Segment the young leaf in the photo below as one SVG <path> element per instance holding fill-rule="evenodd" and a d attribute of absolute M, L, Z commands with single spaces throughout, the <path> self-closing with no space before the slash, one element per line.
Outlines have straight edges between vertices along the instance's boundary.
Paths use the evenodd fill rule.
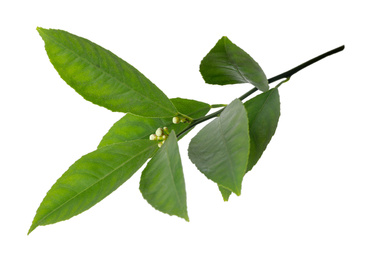
<path fill-rule="evenodd" d="M 280 118 L 280 102 L 278 88 L 274 88 L 257 96 L 247 101 L 244 105 L 246 109 L 248 114 L 249 124 L 250 146 L 250 150 L 247 171 L 250 171 L 260 158 L 267 146 L 275 132 L 277 127 L 279 116 Z"/>
<path fill-rule="evenodd" d="M 160 127 L 168 127 L 169 131 L 174 130 L 178 133 L 185 129 L 188 125 L 184 123 L 173 124 L 172 117 L 168 118 L 147 118 L 136 116 L 131 114 L 127 114 L 114 124 L 103 138 L 98 147 L 101 147 L 115 143 L 141 139 L 146 139 Z M 193 119 L 201 117 L 207 114 L 210 109 L 210 105 L 202 102 L 186 99 L 176 98 L 171 100 L 180 112 L 181 113 L 187 115 Z"/>
<path fill-rule="evenodd" d="M 196 119 L 201 117 L 207 114 L 211 107 L 209 104 L 202 102 L 194 100 L 189 99 L 177 98 L 172 98 L 174 99 L 170 99 L 179 112 L 192 118 L 192 119 Z"/>
<path fill-rule="evenodd" d="M 263 71 L 256 61 L 240 48 L 234 44 L 226 37 L 222 37 L 210 52 L 205 56 L 200 65 L 200 71 L 206 83 L 221 85 L 243 83 L 250 83 L 262 91 L 269 90 L 268 81 Z"/>
<path fill-rule="evenodd" d="M 156 143 L 148 140 L 137 140 L 134 141 L 119 143 L 101 148 L 82 157 L 71 166 L 57 181 L 48 192 L 38 209 L 36 215 L 30 228 L 29 233 L 33 231 L 37 226 L 50 224 L 65 220 L 77 215 L 90 208 L 107 196 L 115 190 L 132 176 L 146 161 L 154 152 L 157 148 Z"/>
<path fill-rule="evenodd" d="M 230 190 L 239 196 L 241 192 L 241 183 L 247 166 L 249 150 L 248 118 L 245 108 L 239 99 L 234 99 L 224 110 L 219 117 L 211 122 L 198 132 L 198 133 L 190 142 L 188 151 L 189 157 L 199 170 L 209 178 L 218 184 Z"/>
<path fill-rule="evenodd" d="M 177 114 L 177 110 L 164 93 L 142 74 L 132 66 L 109 51 L 88 40 L 61 30 L 37 28 L 40 35 L 44 41 L 46 50 L 51 62 L 63 80 L 87 100 L 114 111 L 125 112 L 147 117 L 169 117 Z"/>
<path fill-rule="evenodd" d="M 172 131 L 162 147 L 158 151 L 148 163 L 145 169 L 143 170 L 140 182 L 140 190 L 143 196 L 147 201 L 150 204 L 156 209 L 164 213 L 171 215 L 175 215 L 185 219 L 185 220 L 189 221 L 187 210 L 185 185 L 182 166 L 175 131 Z"/>

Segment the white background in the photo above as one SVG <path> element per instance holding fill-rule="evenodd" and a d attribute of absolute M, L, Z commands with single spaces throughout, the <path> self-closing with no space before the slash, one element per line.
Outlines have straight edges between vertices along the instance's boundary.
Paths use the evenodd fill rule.
<path fill-rule="evenodd" d="M 368 259 L 368 227 L 367 106 L 367 21 L 365 1 L 325 1 L 321 0 L 299 1 L 81 1 L 3 1 L 0 5 L 0 73 L 1 77 L 0 192 L 0 259 L 296 259 Z M 282 114 L 276 134 L 256 167 L 244 177 L 242 196 L 233 196 L 224 204 L 216 186 L 195 169 L 187 157 L 188 142 L 202 126 L 197 128 L 179 143 L 185 175 L 190 222 L 158 212 L 143 199 L 138 189 L 140 171 L 115 192 L 91 209 L 70 220 L 36 229 L 30 236 L 26 235 L 37 208 L 50 187 L 75 160 L 95 149 L 103 135 L 123 114 L 114 113 L 86 101 L 61 80 L 49 61 L 43 43 L 36 30 L 37 26 L 62 29 L 89 39 L 110 50 L 133 65 L 171 97 L 191 98 L 210 103 L 228 103 L 249 89 L 249 85 L 209 86 L 204 83 L 199 73 L 199 62 L 224 34 L 251 55 L 262 67 L 268 77 L 272 77 L 324 52 L 344 44 L 347 49 L 298 73 L 280 89 Z"/>

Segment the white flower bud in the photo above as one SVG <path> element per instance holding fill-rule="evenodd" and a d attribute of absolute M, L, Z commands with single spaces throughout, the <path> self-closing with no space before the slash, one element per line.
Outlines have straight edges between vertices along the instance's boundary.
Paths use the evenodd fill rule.
<path fill-rule="evenodd" d="M 173 117 L 172 121 L 174 124 L 178 124 L 180 121 L 179 117 Z"/>
<path fill-rule="evenodd" d="M 181 123 L 185 123 L 186 121 L 186 119 L 185 118 L 181 118 L 180 121 Z"/>
<path fill-rule="evenodd" d="M 163 142 L 159 142 L 161 143 L 158 143 L 158 147 L 161 148 L 163 144 Z"/>
<path fill-rule="evenodd" d="M 166 140 L 167 139 L 167 135 L 163 135 L 162 138 L 162 140 Z"/>
<path fill-rule="evenodd" d="M 164 127 L 163 129 L 166 134 L 169 134 L 169 131 L 167 127 Z"/>
<path fill-rule="evenodd" d="M 157 140 L 157 136 L 155 134 L 151 134 L 149 137 L 150 140 Z"/>
<path fill-rule="evenodd" d="M 156 135 L 159 137 L 162 136 L 163 132 L 162 128 L 158 128 L 156 131 Z"/>

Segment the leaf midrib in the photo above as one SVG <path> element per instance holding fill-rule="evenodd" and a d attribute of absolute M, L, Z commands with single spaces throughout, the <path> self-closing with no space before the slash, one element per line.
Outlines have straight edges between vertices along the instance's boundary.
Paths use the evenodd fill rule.
<path fill-rule="evenodd" d="M 157 105 L 172 114 L 172 111 L 167 109 L 164 105 L 163 107 L 160 102 L 157 103 L 153 101 L 153 100 L 139 92 L 125 83 L 121 81 L 116 77 L 114 75 L 107 72 L 100 67 L 93 63 L 91 61 L 84 57 L 79 55 L 74 51 L 58 41 L 55 37 L 49 35 L 43 31 L 42 33 L 52 41 L 65 49 L 70 52 L 78 58 L 82 59 L 83 60 L 87 63 L 96 68 L 104 74 L 109 76 L 112 79 L 116 81 L 125 86 L 125 88 L 129 89 L 133 91 L 141 96 L 145 99 L 150 101 L 152 103 Z M 105 50 L 111 54 L 116 56 L 116 55 L 100 46 L 99 47 Z M 132 66 L 131 65 L 127 63 L 128 66 Z M 139 78 L 141 78 L 139 74 Z M 79 41 L 78 37 L 77 40 Z M 116 58 L 120 59 L 119 57 Z"/>
<path fill-rule="evenodd" d="M 181 206 L 180 208 L 182 209 L 184 204 L 183 203 L 180 198 L 176 184 L 174 180 L 174 178 L 173 174 L 174 170 L 172 168 L 171 160 L 169 158 L 168 149 L 167 149 L 163 152 L 165 152 L 165 156 L 168 162 L 169 166 L 169 171 L 170 179 L 172 183 L 175 188 L 175 194 L 177 198 L 177 199 Z"/>
<path fill-rule="evenodd" d="M 124 162 L 120 165 L 112 170 L 107 174 L 91 185 L 86 188 L 82 191 L 78 193 L 68 200 L 60 205 L 42 218 L 42 219 L 36 222 L 37 225 L 31 225 L 36 227 L 42 224 L 43 221 L 48 217 L 73 200 L 91 188 L 99 183 L 103 180 L 108 177 L 114 172 L 125 165 L 125 164 L 129 162 L 143 153 L 152 148 L 152 146 L 150 146 L 148 147 L 126 161 Z"/>
<path fill-rule="evenodd" d="M 222 118 L 220 115 L 219 120 L 219 127 L 222 139 L 226 150 L 226 154 L 229 162 L 230 162 L 231 174 L 232 180 L 236 189 L 236 195 L 238 192 L 238 187 L 237 189 L 235 174 L 234 167 L 231 156 L 230 157 L 229 149 L 227 143 L 225 139 L 225 136 L 222 125 Z"/>
<path fill-rule="evenodd" d="M 227 56 L 231 64 L 236 70 L 241 77 L 243 79 L 244 83 L 249 83 L 249 81 L 243 74 L 240 70 L 236 63 L 233 60 L 227 49 L 226 42 L 226 40 L 224 40 L 224 49 Z"/>

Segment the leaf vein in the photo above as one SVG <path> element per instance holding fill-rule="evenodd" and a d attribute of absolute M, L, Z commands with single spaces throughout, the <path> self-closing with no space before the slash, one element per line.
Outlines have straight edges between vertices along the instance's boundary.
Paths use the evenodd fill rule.
<path fill-rule="evenodd" d="M 83 60 L 91 66 L 96 68 L 101 71 L 101 72 L 122 85 L 138 94 L 138 95 L 143 97 L 146 100 L 158 106 L 171 113 L 172 113 L 172 111 L 168 109 L 159 102 L 155 102 L 148 96 L 146 96 L 142 93 L 136 90 L 131 88 L 130 86 L 123 82 L 115 76 L 111 74 L 111 73 L 104 70 L 100 67 L 89 60 L 87 58 L 83 57 L 57 40 L 57 39 L 49 35 L 45 34 L 43 35 L 45 35 L 55 43 L 71 53 L 76 56 Z M 127 63 L 126 64 L 128 67 L 132 66 Z M 115 56 L 110 52 L 107 53 L 111 55 Z M 137 78 L 141 81 L 141 76 Z M 100 58 L 100 56 L 98 53 L 98 57 Z"/>

